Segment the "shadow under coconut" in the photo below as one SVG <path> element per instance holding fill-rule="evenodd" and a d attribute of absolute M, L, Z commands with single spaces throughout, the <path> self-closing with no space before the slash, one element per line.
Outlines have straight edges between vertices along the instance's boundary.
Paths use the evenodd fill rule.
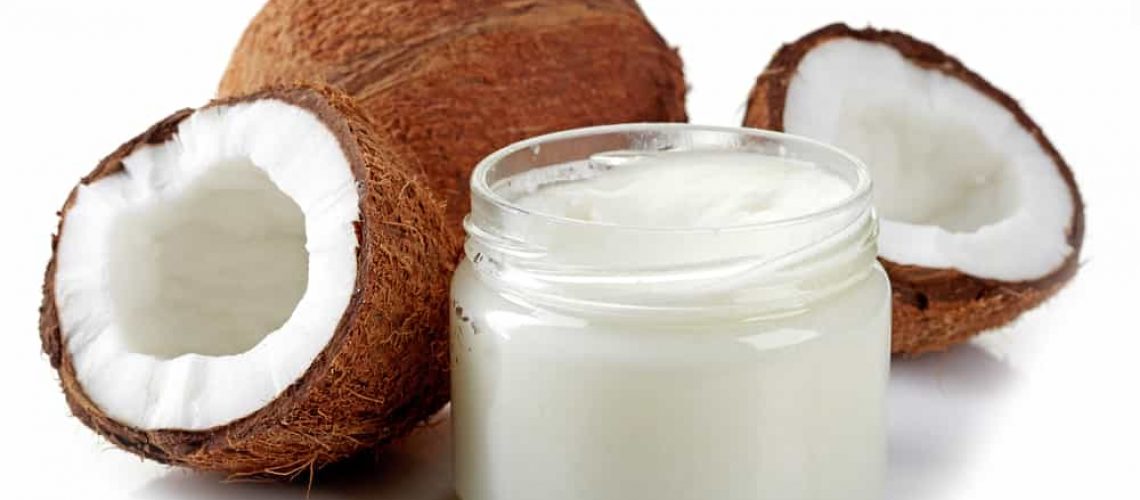
<path fill-rule="evenodd" d="M 930 500 L 945 499 L 965 467 L 973 459 L 993 415 L 999 410 L 1008 388 L 1015 382 L 1017 374 L 1009 365 L 982 347 L 972 344 L 963 344 L 943 353 L 932 354 L 916 359 L 893 359 L 888 395 L 889 407 L 889 467 L 886 499 L 892 500 Z"/>
<path fill-rule="evenodd" d="M 206 474 L 174 469 L 135 492 L 134 497 L 142 499 L 156 498 L 173 499 L 252 500 L 292 498 L 318 500 L 344 500 L 359 499 L 382 500 L 456 500 L 452 485 L 450 424 L 445 418 L 418 430 L 410 436 L 385 448 L 377 454 L 367 454 L 330 466 L 318 472 L 310 489 L 304 477 L 293 483 L 251 482 L 226 482 L 224 476 L 216 474 Z"/>
<path fill-rule="evenodd" d="M 943 498 L 973 454 L 987 424 L 1016 375 L 1009 366 L 982 347 L 967 343 L 942 354 L 935 354 L 912 360 L 893 359 L 889 393 L 890 416 L 889 435 L 890 457 L 887 500 L 932 500 Z M 445 417 L 375 455 L 365 455 L 319 471 L 311 489 L 304 481 L 293 483 L 227 483 L 221 475 L 196 473 L 174 469 L 135 492 L 135 498 L 210 499 L 250 499 L 309 498 L 313 500 L 456 500 L 452 487 L 450 424 Z"/>

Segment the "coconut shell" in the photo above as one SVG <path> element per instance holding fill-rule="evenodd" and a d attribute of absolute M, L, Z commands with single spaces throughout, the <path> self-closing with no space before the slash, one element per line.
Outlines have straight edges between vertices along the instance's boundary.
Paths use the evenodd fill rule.
<path fill-rule="evenodd" d="M 585 126 L 630 122 L 685 121 L 685 86 L 681 60 L 650 25 L 634 0 L 458 0 L 425 2 L 416 0 L 271 0 L 252 21 L 233 54 L 218 91 L 222 96 L 245 93 L 266 85 L 302 80 L 324 81 L 353 95 L 381 130 L 407 143 L 422 161 L 429 185 L 445 200 L 453 237 L 462 240 L 461 220 L 469 210 L 469 174 L 483 157 L 516 141 L 541 134 Z"/>
<path fill-rule="evenodd" d="M 855 30 L 843 24 L 831 24 L 781 47 L 758 78 L 751 92 L 744 121 L 745 126 L 782 131 L 786 95 L 797 67 L 808 52 L 829 41 L 846 38 L 888 45 L 916 66 L 958 79 L 1008 110 L 1051 158 L 1058 172 L 1068 187 L 1075 208 L 1065 234 L 1073 251 L 1061 265 L 1043 277 L 1034 280 L 1009 282 L 976 277 L 954 269 L 933 269 L 899 263 L 880 258 L 890 277 L 893 297 L 892 352 L 912 356 L 927 352 L 944 350 L 983 331 L 1003 326 L 1056 293 L 1077 271 L 1085 227 L 1083 202 L 1071 169 L 1040 128 L 1036 125 L 1015 100 L 966 67 L 958 60 L 932 45 L 900 32 L 872 29 Z"/>
<path fill-rule="evenodd" d="M 447 241 L 442 206 L 425 187 L 406 173 L 407 165 L 374 135 L 372 124 L 347 96 L 330 88 L 300 86 L 275 88 L 252 95 L 212 102 L 208 107 L 273 98 L 312 111 L 338 138 L 360 187 L 356 289 L 331 340 L 299 379 L 259 411 L 222 426 L 201 431 L 136 429 L 110 418 L 86 396 L 61 333 L 54 287 L 57 237 L 53 237 L 53 256 L 46 270 L 40 325 L 43 348 L 58 372 L 67 401 L 75 417 L 121 448 L 162 463 L 223 472 L 240 477 L 293 477 L 404 434 L 448 400 L 447 327 L 447 283 L 457 249 Z M 179 124 L 194 112 L 184 109 L 164 119 L 108 156 L 80 183 L 86 185 L 123 170 L 122 159 L 141 147 L 174 139 Z M 61 211 L 60 235 L 67 229 L 64 219 L 76 198 L 74 189 Z"/>

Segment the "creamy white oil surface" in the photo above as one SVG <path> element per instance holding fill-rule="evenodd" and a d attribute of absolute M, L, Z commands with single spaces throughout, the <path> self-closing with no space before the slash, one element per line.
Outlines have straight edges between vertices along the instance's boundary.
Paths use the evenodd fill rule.
<path fill-rule="evenodd" d="M 454 278 L 451 350 L 456 489 L 462 500 L 869 500 L 881 498 L 885 466 L 885 390 L 889 361 L 890 288 L 871 247 L 865 258 L 843 260 L 849 249 L 833 245 L 774 273 L 686 281 L 691 270 L 699 274 L 723 261 L 775 259 L 853 227 L 874 227 L 867 214 L 857 226 L 825 219 L 758 232 L 741 226 L 808 215 L 843 203 L 854 194 L 850 182 L 821 167 L 757 153 L 689 151 L 641 155 L 618 152 L 595 155 L 593 160 L 531 170 L 494 184 L 496 191 L 529 214 L 512 213 L 498 222 L 501 231 L 540 250 L 522 252 L 555 270 L 556 278 L 511 267 L 513 257 L 474 237 Z M 682 270 L 678 284 L 659 281 L 672 265 Z M 799 301 L 799 307 L 787 309 L 780 300 Z M 715 286 L 715 293 L 700 293 L 699 287 Z M 645 304 L 665 305 L 667 309 L 638 308 Z"/>
<path fill-rule="evenodd" d="M 515 205 L 535 212 L 578 220 L 619 225 L 665 228 L 717 228 L 747 225 L 802 216 L 827 206 L 832 206 L 851 195 L 852 187 L 833 173 L 811 164 L 741 151 L 683 151 L 654 154 L 614 153 L 595 155 L 593 161 L 550 169 L 532 171 L 511 182 Z M 570 179 L 550 183 L 551 178 Z"/>

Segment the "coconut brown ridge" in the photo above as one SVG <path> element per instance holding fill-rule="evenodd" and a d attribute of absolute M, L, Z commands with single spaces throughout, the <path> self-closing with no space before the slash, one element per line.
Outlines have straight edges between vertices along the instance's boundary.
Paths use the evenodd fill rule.
<path fill-rule="evenodd" d="M 1049 156 L 1069 189 L 1074 211 L 1067 232 L 1067 240 L 1073 251 L 1061 265 L 1047 275 L 1036 280 L 1009 282 L 980 278 L 952 269 L 932 269 L 897 263 L 880 258 L 890 277 L 893 293 L 892 352 L 905 355 L 916 355 L 932 351 L 939 351 L 966 340 L 980 332 L 1005 325 L 1057 292 L 1077 271 L 1085 227 L 1083 202 L 1071 169 L 1042 131 L 1030 118 L 1015 100 L 966 67 L 958 60 L 932 45 L 900 32 L 872 29 L 855 30 L 844 24 L 831 24 L 781 47 L 758 78 L 750 96 L 744 121 L 745 126 L 782 131 L 786 95 L 796 69 L 807 53 L 824 43 L 845 38 L 889 45 L 910 62 L 924 69 L 937 71 L 961 81 L 1004 107 Z"/>
<path fill-rule="evenodd" d="M 369 0 L 270 0 L 250 25 L 235 50 L 218 92 L 223 96 L 245 93 L 266 85 L 300 80 L 325 81 L 352 94 L 382 131 L 402 140 L 422 160 L 429 186 L 446 201 L 449 223 L 456 241 L 462 240 L 461 221 L 469 209 L 469 173 L 483 157 L 513 142 L 544 133 L 585 126 L 629 122 L 685 121 L 685 86 L 681 60 L 651 26 L 634 0 L 488 0 L 466 1 Z"/>
<path fill-rule="evenodd" d="M 54 291 L 58 235 L 53 237 L 53 255 L 46 272 L 40 326 L 43 348 L 58 371 L 69 406 L 77 418 L 121 448 L 164 463 L 227 473 L 237 477 L 293 477 L 404 434 L 447 401 L 447 284 L 456 252 L 446 237 L 442 207 L 422 185 L 404 172 L 405 167 L 373 133 L 371 123 L 346 95 L 327 87 L 275 87 L 252 95 L 212 102 L 207 108 L 272 98 L 312 111 L 337 138 L 350 164 L 360 192 L 356 281 L 353 294 L 334 335 L 302 376 L 270 403 L 250 415 L 218 427 L 200 431 L 135 429 L 109 418 L 85 395 L 62 337 Z M 122 160 L 144 145 L 164 143 L 176 135 L 178 125 L 194 112 L 182 109 L 110 154 L 80 183 L 86 185 L 123 170 Z M 75 202 L 77 190 L 73 190 L 60 213 L 59 234 L 67 230 L 63 219 Z"/>

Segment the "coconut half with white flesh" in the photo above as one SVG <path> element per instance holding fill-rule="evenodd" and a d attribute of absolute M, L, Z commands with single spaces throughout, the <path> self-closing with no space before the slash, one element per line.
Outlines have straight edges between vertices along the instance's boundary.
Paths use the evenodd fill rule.
<path fill-rule="evenodd" d="M 858 156 L 869 166 L 875 185 L 875 206 L 881 219 L 880 257 L 892 281 L 894 303 L 892 351 L 910 355 L 947 348 L 982 331 L 1003 325 L 1055 293 L 1076 273 L 1084 230 L 1083 203 L 1072 173 L 1059 153 L 1016 101 L 934 46 L 898 32 L 871 29 L 857 30 L 835 23 L 780 48 L 758 79 L 750 97 L 744 125 L 783 131 L 829 142 Z"/>
<path fill-rule="evenodd" d="M 447 400 L 446 285 L 457 250 L 446 242 L 443 208 L 409 172 L 408 158 L 393 153 L 345 94 L 323 87 L 282 87 L 173 114 L 110 155 L 73 190 L 64 206 L 45 281 L 40 327 L 44 349 L 57 369 L 69 404 L 75 416 L 122 448 L 161 462 L 246 476 L 294 476 L 403 434 Z"/>

